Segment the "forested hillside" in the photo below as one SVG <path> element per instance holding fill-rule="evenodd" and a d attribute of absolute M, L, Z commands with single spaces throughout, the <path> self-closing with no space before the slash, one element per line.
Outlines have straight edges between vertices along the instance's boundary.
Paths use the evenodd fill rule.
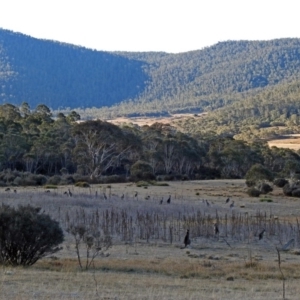
<path fill-rule="evenodd" d="M 89 117 L 93 116 L 110 117 L 118 115 L 151 114 L 165 114 L 169 112 L 190 111 L 197 112 L 214 110 L 235 103 L 238 107 L 242 101 L 266 90 L 270 90 L 278 85 L 297 81 L 300 77 L 300 39 L 280 39 L 268 41 L 232 41 L 224 42 L 199 50 L 176 54 L 149 52 L 134 53 L 128 52 L 103 52 L 55 42 L 35 39 L 27 36 L 0 29 L 0 101 L 20 105 L 24 100 L 34 107 L 42 103 L 53 109 L 64 108 L 76 109 L 81 108 L 80 115 Z M 274 101 L 269 97 L 269 101 Z"/>
<path fill-rule="evenodd" d="M 42 103 L 53 109 L 61 107 L 86 107 L 112 105 L 137 96 L 145 87 L 145 83 L 148 77 L 143 70 L 143 63 L 133 59 L 129 59 L 112 53 L 95 51 L 70 45 L 49 41 L 35 39 L 21 34 L 14 33 L 0 29 L 0 101 L 20 105 L 24 100 L 34 107 Z"/>
<path fill-rule="evenodd" d="M 219 135 L 222 134 L 233 136 L 238 139 L 248 140 L 259 139 L 269 139 L 283 134 L 296 133 L 300 133 L 300 80 L 292 82 L 278 84 L 274 87 L 268 87 L 253 95 L 249 95 L 243 99 L 238 98 L 230 104 L 209 113 L 203 118 L 191 118 L 176 124 L 182 131 L 193 135 L 207 133 Z"/>
<path fill-rule="evenodd" d="M 214 134 L 185 134 L 168 125 L 156 123 L 151 126 L 138 127 L 129 125 L 117 126 L 102 120 L 79 122 L 80 116 L 74 111 L 67 115 L 61 113 L 53 119 L 50 109 L 44 105 L 40 105 L 32 111 L 27 103 L 23 103 L 20 108 L 10 104 L 0 105 L 0 186 L 11 185 L 59 184 L 74 183 L 74 181 L 105 182 L 113 182 L 131 180 L 156 180 L 220 178 L 244 178 L 250 168 L 256 164 L 260 164 L 276 176 L 291 176 L 300 173 L 300 157 L 298 153 L 288 149 L 269 148 L 264 141 L 246 141 L 236 140 L 231 137 Z"/>

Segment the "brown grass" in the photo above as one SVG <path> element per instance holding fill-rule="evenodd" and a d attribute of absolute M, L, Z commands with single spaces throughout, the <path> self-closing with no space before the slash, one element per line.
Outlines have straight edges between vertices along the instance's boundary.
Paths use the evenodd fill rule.
<path fill-rule="evenodd" d="M 46 194 L 43 188 L 17 188 L 17 193 L 9 193 L 0 188 L 0 196 L 3 202 L 13 205 L 30 203 L 41 207 L 64 225 L 66 210 L 71 214 L 82 208 L 87 213 L 97 210 L 113 209 L 117 212 L 126 209 L 144 211 L 158 211 L 167 214 L 180 210 L 190 212 L 199 210 L 206 216 L 215 216 L 217 211 L 221 216 L 234 213 L 241 216 L 254 216 L 258 212 L 276 215 L 279 219 L 283 230 L 281 236 L 267 234 L 260 242 L 255 232 L 246 239 L 237 235 L 226 238 L 223 233 L 219 236 L 191 236 L 192 242 L 189 248 L 183 249 L 184 228 L 178 233 L 180 238 L 171 243 L 161 240 L 145 240 L 137 238 L 126 243 L 113 236 L 113 247 L 105 251 L 104 255 L 96 259 L 92 269 L 82 272 L 78 266 L 72 237 L 67 234 L 63 249 L 54 257 L 44 258 L 31 268 L 19 268 L 1 267 L 0 272 L 0 299 L 281 299 L 282 291 L 281 275 L 279 271 L 275 246 L 280 246 L 286 242 L 285 236 L 287 232 L 294 233 L 296 229 L 291 230 L 289 226 L 294 226 L 299 212 L 298 199 L 285 197 L 280 189 L 275 187 L 273 192 L 268 196 L 273 202 L 260 202 L 260 198 L 251 198 L 247 196 L 245 182 L 241 180 L 216 180 L 210 181 L 169 182 L 169 186 L 157 186 L 149 185 L 147 190 L 132 184 L 111 184 L 109 189 L 104 185 L 94 185 L 87 189 L 73 186 L 59 187 Z M 300 292 L 299 282 L 300 276 L 298 243 L 297 239 L 296 249 L 281 253 L 282 270 L 286 278 L 286 294 L 288 299 L 298 299 Z M 232 210 L 224 203 L 228 196 L 235 201 L 236 207 Z M 169 195 L 173 195 L 171 205 L 165 204 L 159 206 L 159 200 L 163 197 L 165 201 Z M 70 187 L 73 197 L 68 197 L 63 194 Z M 106 202 L 102 197 L 104 190 L 109 198 Z M 211 203 L 210 208 L 203 203 L 204 199 Z M 134 197 L 134 191 L 138 191 L 138 201 Z M 125 194 L 125 200 L 120 199 L 121 194 Z M 150 195 L 150 200 L 144 199 Z"/>
<path fill-rule="evenodd" d="M 289 138 L 279 139 L 268 141 L 269 148 L 274 146 L 280 148 L 286 148 L 294 150 L 299 150 L 300 148 L 300 139 L 299 137 L 295 137 L 293 138 Z"/>

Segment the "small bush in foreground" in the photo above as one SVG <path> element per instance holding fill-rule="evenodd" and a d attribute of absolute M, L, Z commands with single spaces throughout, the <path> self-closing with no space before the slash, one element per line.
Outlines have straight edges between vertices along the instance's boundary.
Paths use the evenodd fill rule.
<path fill-rule="evenodd" d="M 58 222 L 52 219 L 47 214 L 40 214 L 40 208 L 36 208 L 29 205 L 27 206 L 20 206 L 16 209 L 4 204 L 0 208 L 0 261 L 2 264 L 6 264 L 14 266 L 19 265 L 27 266 L 32 265 L 44 256 L 57 252 L 60 248 L 57 247 L 64 239 L 63 231 L 60 227 Z"/>

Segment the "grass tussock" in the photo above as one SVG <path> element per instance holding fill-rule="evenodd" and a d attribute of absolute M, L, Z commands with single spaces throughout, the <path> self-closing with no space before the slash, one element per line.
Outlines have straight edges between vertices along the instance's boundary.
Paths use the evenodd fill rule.
<path fill-rule="evenodd" d="M 48 184 L 43 187 L 46 189 L 57 189 L 58 188 L 57 185 L 49 184 Z"/>
<path fill-rule="evenodd" d="M 82 181 L 78 181 L 80 182 L 76 182 L 75 185 L 77 187 L 87 188 L 91 186 L 90 185 L 88 182 Z"/>
<path fill-rule="evenodd" d="M 273 200 L 269 198 L 262 198 L 261 197 L 260 202 L 270 202 L 268 203 L 273 202 Z"/>

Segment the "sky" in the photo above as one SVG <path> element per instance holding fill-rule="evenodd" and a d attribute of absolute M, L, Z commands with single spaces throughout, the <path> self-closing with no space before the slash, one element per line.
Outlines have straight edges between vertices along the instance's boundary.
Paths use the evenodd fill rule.
<path fill-rule="evenodd" d="M 289 37 L 300 37 L 300 20 L 297 0 L 155 0 L 1 0 L 0 7 L 0 28 L 22 33 L 33 37 L 58 41 L 103 51 L 132 51 L 136 52 L 153 51 L 162 51 L 172 53 L 176 53 L 202 49 L 222 41 L 233 40 L 265 40 Z"/>

